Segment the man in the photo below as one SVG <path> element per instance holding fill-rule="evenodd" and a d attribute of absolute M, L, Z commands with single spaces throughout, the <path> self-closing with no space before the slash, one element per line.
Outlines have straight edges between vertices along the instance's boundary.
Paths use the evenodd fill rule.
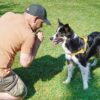
<path fill-rule="evenodd" d="M 8 12 L 1 16 L 0 21 L 0 100 L 19 100 L 25 97 L 27 93 L 27 91 L 26 87 L 22 81 L 17 74 L 12 71 L 11 67 L 15 56 L 18 51 L 20 51 L 20 62 L 23 67 L 26 67 L 32 62 L 36 55 L 38 49 L 40 45 L 43 40 L 43 33 L 37 30 L 39 29 L 43 26 L 43 22 L 44 22 L 49 25 L 50 25 L 50 23 L 47 19 L 47 13 L 45 9 L 45 8 L 40 5 L 36 4 L 31 4 L 26 10 L 24 14 L 16 14 L 12 12 Z"/>

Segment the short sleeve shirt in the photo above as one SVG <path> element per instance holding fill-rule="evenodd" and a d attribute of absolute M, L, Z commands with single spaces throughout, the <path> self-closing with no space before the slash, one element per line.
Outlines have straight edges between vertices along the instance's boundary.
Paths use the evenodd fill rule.
<path fill-rule="evenodd" d="M 24 16 L 20 14 L 16 14 L 12 12 L 9 12 L 0 17 L 0 68 L 4 68 L 11 67 L 12 64 L 15 56 L 18 51 L 22 51 L 20 52 L 23 53 L 31 54 L 34 43 L 34 34 L 31 29 L 24 17 Z"/>

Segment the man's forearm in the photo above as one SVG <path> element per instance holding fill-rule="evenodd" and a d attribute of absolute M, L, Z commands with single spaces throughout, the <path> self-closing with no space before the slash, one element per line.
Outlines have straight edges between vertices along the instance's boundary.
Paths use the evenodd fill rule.
<path fill-rule="evenodd" d="M 34 59 L 40 46 L 41 42 L 38 38 L 37 36 L 36 36 L 34 45 L 32 50 L 32 54 L 33 58 Z"/>

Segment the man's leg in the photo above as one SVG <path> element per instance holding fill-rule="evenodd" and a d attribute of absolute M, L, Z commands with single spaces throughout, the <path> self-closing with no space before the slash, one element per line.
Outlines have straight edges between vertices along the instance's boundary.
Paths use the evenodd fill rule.
<path fill-rule="evenodd" d="M 3 78 L 1 78 L 2 82 L 1 81 L 0 92 L 0 100 L 24 100 L 21 98 L 25 98 L 27 94 L 27 88 L 21 79 L 16 73 L 12 71 L 11 74 Z"/>
<path fill-rule="evenodd" d="M 20 97 L 16 97 L 12 96 L 7 93 L 0 92 L 0 100 L 21 100 L 21 98 Z"/>

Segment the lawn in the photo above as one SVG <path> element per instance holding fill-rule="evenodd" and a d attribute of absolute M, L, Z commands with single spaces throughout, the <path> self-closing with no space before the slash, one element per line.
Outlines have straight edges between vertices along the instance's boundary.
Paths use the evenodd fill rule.
<path fill-rule="evenodd" d="M 89 34 L 91 32 L 96 31 L 100 31 L 100 0 L 0 0 L 0 15 L 1 15 L 8 11 L 13 11 L 17 13 L 22 13 L 26 7 L 32 3 L 37 3 L 41 4 L 47 9 L 48 15 L 48 20 L 49 18 L 52 24 L 51 26 L 48 26 L 44 24 L 44 26 L 42 29 L 44 33 L 45 37 L 43 43 L 42 43 L 35 60 L 33 62 L 28 69 L 26 69 L 22 68 L 19 62 L 19 52 L 17 55 L 14 62 L 13 67 L 14 71 L 20 76 L 27 86 L 28 88 L 28 94 L 25 100 L 100 100 L 100 67 L 92 71 L 93 77 L 89 82 L 89 89 L 88 89 L 84 91 L 82 85 L 82 80 L 80 72 L 78 68 L 76 68 L 73 79 L 72 80 L 70 84 L 66 85 L 62 84 L 62 81 L 66 79 L 67 75 L 67 64 L 65 60 L 64 52 L 62 49 L 60 45 L 54 47 L 49 39 L 55 32 L 57 27 L 57 21 L 58 17 L 63 23 L 69 23 L 76 33 L 81 36 Z M 98 66 L 100 66 L 100 63 L 98 63 Z"/>

